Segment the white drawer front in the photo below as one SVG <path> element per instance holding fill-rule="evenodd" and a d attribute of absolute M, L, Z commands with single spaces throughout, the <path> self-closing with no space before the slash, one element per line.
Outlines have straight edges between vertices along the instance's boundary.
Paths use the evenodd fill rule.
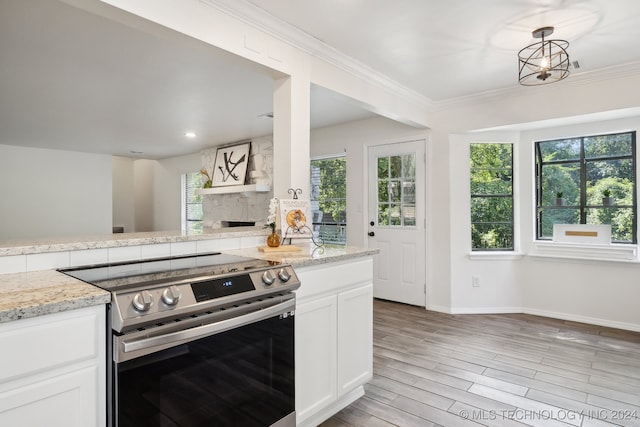
<path fill-rule="evenodd" d="M 84 360 L 97 358 L 99 349 L 98 336 L 97 332 L 104 328 L 105 322 L 104 306 L 76 310 L 0 324 L 0 382 L 14 379 Z"/>

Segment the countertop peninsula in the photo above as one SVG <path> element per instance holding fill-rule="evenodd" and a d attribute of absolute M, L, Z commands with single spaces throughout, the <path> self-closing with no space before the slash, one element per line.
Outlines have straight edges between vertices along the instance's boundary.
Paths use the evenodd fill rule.
<path fill-rule="evenodd" d="M 108 292 L 54 270 L 41 270 L 32 272 L 0 274 L 0 323 L 33 317 L 95 305 L 106 304 L 111 300 Z M 321 247 L 306 243 L 296 245 L 301 250 L 278 252 L 262 252 L 256 247 L 220 251 L 225 253 L 263 259 L 281 263 L 287 263 L 297 267 L 304 267 L 344 261 L 376 254 L 379 250 L 345 246 L 328 245 Z M 153 232 L 151 236 L 136 236 L 131 244 L 140 244 L 142 240 L 157 244 L 159 240 L 178 238 L 175 234 L 159 235 Z M 247 236 L 255 236 L 256 229 L 220 232 L 214 235 L 219 238 L 231 236 L 236 237 L 249 233 Z M 82 242 L 57 243 L 57 245 L 65 245 L 67 251 L 71 244 L 76 249 L 98 241 L 93 239 Z M 116 246 L 130 244 L 130 240 L 113 238 L 115 239 L 107 241 Z M 211 239 L 211 233 L 202 238 Z"/>

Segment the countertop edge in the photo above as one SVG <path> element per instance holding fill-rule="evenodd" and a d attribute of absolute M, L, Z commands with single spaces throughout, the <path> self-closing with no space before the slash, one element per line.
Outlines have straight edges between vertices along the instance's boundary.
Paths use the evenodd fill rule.
<path fill-rule="evenodd" d="M 69 251 L 110 248 L 154 244 L 209 240 L 243 237 L 252 237 L 269 234 L 268 230 L 261 227 L 236 227 L 232 228 L 225 228 L 213 229 L 201 234 L 186 234 L 180 231 L 130 233 L 86 236 L 81 236 L 65 238 L 55 238 L 35 240 L 0 241 L 0 257 L 9 256 Z"/>
<path fill-rule="evenodd" d="M 346 246 L 336 246 L 328 245 L 324 247 L 303 246 L 299 251 L 283 252 L 262 252 L 257 248 L 243 249 L 224 251 L 226 253 L 245 256 L 292 265 L 295 268 L 300 268 L 344 261 L 363 257 L 372 256 L 379 253 L 379 249 L 375 249 Z"/>
<path fill-rule="evenodd" d="M 54 270 L 42 270 L 31 272 L 6 274 L 0 275 L 0 323 L 35 317 L 109 303 L 112 297 L 109 292 Z"/>
<path fill-rule="evenodd" d="M 9 322 L 24 319 L 33 318 L 63 312 L 110 303 L 111 297 L 107 291 L 102 294 L 80 297 L 73 299 L 69 299 L 62 301 L 55 301 L 42 304 L 24 307 L 19 307 L 0 312 L 0 323 Z"/>

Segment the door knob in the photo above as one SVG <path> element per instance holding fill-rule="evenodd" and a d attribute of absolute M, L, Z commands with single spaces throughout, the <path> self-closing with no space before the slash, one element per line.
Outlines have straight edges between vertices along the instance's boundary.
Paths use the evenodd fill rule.
<path fill-rule="evenodd" d="M 375 236 L 375 233 L 373 231 L 369 231 L 371 232 L 368 232 L 368 235 L 371 237 Z"/>

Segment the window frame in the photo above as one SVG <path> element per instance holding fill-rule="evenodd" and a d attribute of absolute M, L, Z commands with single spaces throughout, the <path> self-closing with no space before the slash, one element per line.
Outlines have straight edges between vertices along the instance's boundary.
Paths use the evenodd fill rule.
<path fill-rule="evenodd" d="M 194 224 L 199 223 L 200 225 L 199 229 L 202 231 L 204 222 L 204 212 L 201 219 L 189 218 L 189 206 L 191 205 L 198 204 L 203 205 L 203 199 L 202 195 L 196 195 L 195 190 L 202 187 L 202 183 L 196 186 L 191 185 L 191 190 L 193 190 L 193 195 L 198 197 L 201 201 L 199 203 L 189 200 L 190 183 L 189 178 L 191 176 L 199 176 L 202 178 L 201 172 L 188 172 L 181 175 L 181 187 L 182 191 L 181 198 L 181 224 L 183 232 L 192 233 L 197 233 L 198 231 L 190 227 L 189 224 Z"/>
<path fill-rule="evenodd" d="M 587 224 L 587 210 L 592 209 L 605 209 L 604 205 L 587 205 L 587 175 L 588 165 L 596 162 L 622 160 L 631 159 L 632 178 L 632 205 L 616 205 L 616 207 L 629 208 L 633 211 L 632 228 L 632 241 L 612 241 L 612 243 L 637 245 L 637 173 L 636 130 L 625 131 L 568 137 L 543 140 L 534 142 L 535 198 L 535 231 L 536 241 L 543 242 L 549 242 L 553 239 L 542 236 L 543 229 L 542 222 L 542 213 L 544 209 L 579 208 L 580 224 Z M 566 165 L 575 163 L 580 169 L 579 174 L 580 178 L 579 189 L 580 196 L 578 205 L 562 206 L 542 206 L 544 191 L 542 187 L 542 170 L 545 165 Z M 595 157 L 587 159 L 585 155 L 585 139 L 612 136 L 629 134 L 631 138 L 631 154 L 602 157 Z M 580 158 L 573 160 L 542 161 L 541 143 L 565 140 L 580 140 Z M 549 188 L 545 191 L 553 191 Z"/>
<path fill-rule="evenodd" d="M 469 210 L 470 218 L 470 231 L 472 232 L 473 225 L 478 223 L 473 221 L 472 202 L 474 198 L 511 198 L 511 222 L 489 222 L 480 224 L 510 224 L 511 238 L 511 248 L 477 248 L 473 246 L 472 234 L 470 244 L 472 254 L 505 252 L 503 253 L 515 253 L 517 248 L 516 209 L 516 199 L 515 195 L 516 189 L 516 172 L 515 168 L 516 148 L 516 144 L 512 142 L 492 141 L 471 141 L 469 144 L 469 184 L 470 198 L 469 196 L 470 206 Z M 475 145 L 507 145 L 511 147 L 510 163 L 509 167 L 511 172 L 511 194 L 475 194 L 471 192 L 471 180 L 473 173 L 473 169 L 471 163 L 471 148 Z"/>
<path fill-rule="evenodd" d="M 337 220 L 333 222 L 319 221 L 312 220 L 312 228 L 314 229 L 314 235 L 319 235 L 320 231 L 319 228 L 325 225 L 336 226 L 339 234 L 344 236 L 344 243 L 336 242 L 329 242 L 327 243 L 347 246 L 347 178 L 346 174 L 347 164 L 347 158 L 346 154 L 336 154 L 338 155 L 317 156 L 310 159 L 310 188 L 311 192 L 310 199 L 313 214 L 319 210 L 314 210 L 314 204 L 319 204 L 321 200 L 319 198 L 314 198 L 315 194 L 314 195 L 313 172 L 312 168 L 314 162 L 329 160 L 342 159 L 345 163 L 345 168 L 344 191 L 345 195 L 344 199 L 345 207 L 344 211 L 345 215 L 343 223 Z M 318 231 L 315 230 L 316 225 L 318 227 Z M 340 199 L 332 199 L 336 201 Z"/>

